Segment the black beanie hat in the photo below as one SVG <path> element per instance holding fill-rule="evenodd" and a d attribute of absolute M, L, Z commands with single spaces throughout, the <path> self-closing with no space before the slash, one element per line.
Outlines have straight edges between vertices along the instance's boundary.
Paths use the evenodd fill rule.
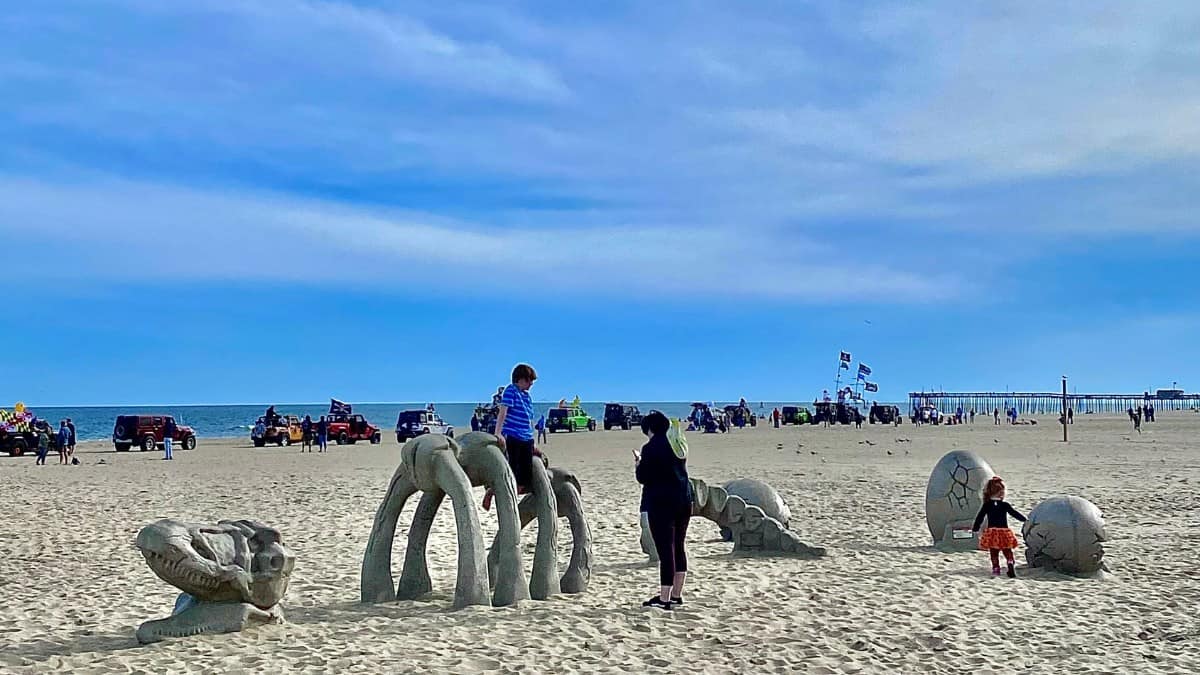
<path fill-rule="evenodd" d="M 641 424 L 641 428 L 644 434 L 649 436 L 651 432 L 658 434 L 663 434 L 667 432 L 670 427 L 670 421 L 664 414 L 657 410 L 653 410 L 643 417 Z"/>

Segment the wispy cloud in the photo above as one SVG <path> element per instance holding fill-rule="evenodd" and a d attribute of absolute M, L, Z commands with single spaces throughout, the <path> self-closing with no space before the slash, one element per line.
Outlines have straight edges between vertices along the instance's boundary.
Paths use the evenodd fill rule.
<path fill-rule="evenodd" d="M 79 256 L 78 274 L 390 281 L 445 286 L 439 266 L 456 266 L 462 287 L 488 280 L 488 256 L 532 254 L 535 281 L 661 292 L 745 291 L 803 300 L 950 294 L 1037 257 L 1048 238 L 1118 239 L 1146 231 L 1196 234 L 1194 194 L 1200 189 L 1200 79 L 1194 42 L 1200 9 L 1187 1 L 1137 6 L 1105 2 L 1037 9 L 975 4 L 709 6 L 684 13 L 651 4 L 562 8 L 300 0 L 199 0 L 187 3 L 115 0 L 104 7 L 67 1 L 8 11 L 0 23 L 0 94 L 13 103 L 0 111 L 1 227 L 44 231 Z M 181 256 L 128 267 L 89 263 L 87 250 L 136 250 L 155 238 L 178 242 Z"/>

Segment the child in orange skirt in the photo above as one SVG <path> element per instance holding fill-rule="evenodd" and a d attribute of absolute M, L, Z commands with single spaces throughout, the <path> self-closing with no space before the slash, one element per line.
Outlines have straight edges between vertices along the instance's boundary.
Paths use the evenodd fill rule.
<path fill-rule="evenodd" d="M 1007 564 L 1007 577 L 1015 578 L 1013 550 L 1019 545 L 1017 539 L 1008 525 L 1007 518 L 1009 514 L 1021 522 L 1026 522 L 1026 518 L 1005 501 L 1006 489 L 1004 482 L 1000 477 L 996 476 L 989 480 L 985 487 L 983 504 L 974 522 L 972 531 L 977 533 L 985 516 L 988 522 L 979 543 L 979 548 L 989 551 L 992 564 L 992 573 L 997 576 L 1000 574 L 999 555 L 1003 551 Z"/>

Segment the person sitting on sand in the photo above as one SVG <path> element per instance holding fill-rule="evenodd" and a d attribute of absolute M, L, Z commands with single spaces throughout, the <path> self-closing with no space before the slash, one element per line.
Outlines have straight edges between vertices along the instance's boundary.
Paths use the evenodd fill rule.
<path fill-rule="evenodd" d="M 683 604 L 682 593 L 687 571 L 685 541 L 692 508 L 692 489 L 686 466 L 687 445 L 677 430 L 671 435 L 671 421 L 660 411 L 651 411 L 642 420 L 641 427 L 648 440 L 641 450 L 634 450 L 636 480 L 643 485 L 640 510 L 646 513 L 649 527 L 660 562 L 660 579 L 659 594 L 642 603 L 644 607 L 658 607 L 666 610 Z"/>
<path fill-rule="evenodd" d="M 979 541 L 979 548 L 989 551 L 992 565 L 992 574 L 997 577 L 1000 573 L 999 554 L 1003 552 L 1007 565 L 1007 575 L 1010 579 L 1015 577 L 1013 550 L 1019 545 L 1017 539 L 1007 524 L 1007 514 L 1024 523 L 1026 518 L 1005 501 L 1006 489 L 1004 482 L 999 476 L 993 476 L 985 486 L 983 504 L 973 524 L 972 533 L 978 532 L 985 517 L 989 523 Z"/>

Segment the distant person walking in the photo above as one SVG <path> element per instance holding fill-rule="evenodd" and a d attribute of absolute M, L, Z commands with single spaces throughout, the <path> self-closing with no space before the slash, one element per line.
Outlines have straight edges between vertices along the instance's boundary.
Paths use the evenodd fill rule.
<path fill-rule="evenodd" d="M 775 428 L 780 428 L 781 417 L 781 413 L 779 408 L 775 408 L 772 413 L 772 416 Z"/>
<path fill-rule="evenodd" d="M 47 456 L 51 442 L 50 435 L 47 427 L 43 425 L 38 427 L 38 450 L 35 465 L 45 465 Z"/>
<path fill-rule="evenodd" d="M 57 441 L 60 460 L 60 465 L 68 464 L 68 452 L 69 432 L 66 426 L 66 421 L 61 419 L 57 435 Z"/>
<path fill-rule="evenodd" d="M 548 443 L 546 428 L 546 420 L 544 414 L 539 417 L 536 426 L 538 443 Z"/>
<path fill-rule="evenodd" d="M 76 429 L 72 419 L 67 417 L 66 421 L 67 427 L 69 433 L 68 460 L 72 460 L 75 452 L 77 443 L 76 434 Z"/>
<path fill-rule="evenodd" d="M 326 416 L 322 415 L 317 423 L 317 439 L 319 452 L 326 452 L 327 448 L 329 425 Z"/>
<path fill-rule="evenodd" d="M 165 421 L 163 432 L 164 440 L 164 460 L 173 460 L 173 440 L 174 436 L 177 432 L 177 426 L 173 417 L 167 417 Z"/>
<path fill-rule="evenodd" d="M 1140 408 L 1133 413 L 1133 420 L 1134 428 L 1140 435 L 1141 431 L 1142 417 L 1142 413 Z"/>
<path fill-rule="evenodd" d="M 1073 424 L 1073 409 L 1074 408 L 1068 407 L 1067 412 L 1067 420 L 1068 424 Z"/>
<path fill-rule="evenodd" d="M 969 419 L 971 424 L 973 425 L 975 420 L 976 412 L 975 408 L 971 408 L 969 414 Z"/>
<path fill-rule="evenodd" d="M 999 409 L 995 407 L 994 412 L 994 425 L 1000 425 L 1000 418 Z"/>
<path fill-rule="evenodd" d="M 641 427 L 648 440 L 641 450 L 633 450 L 636 478 L 642 486 L 640 511 L 646 513 L 649 528 L 659 557 L 660 575 L 659 594 L 642 603 L 644 607 L 670 609 L 683 604 L 682 594 L 687 572 L 687 560 L 685 548 L 686 533 L 691 517 L 693 494 L 686 467 L 687 445 L 677 433 L 672 438 L 670 422 L 662 412 L 652 411 L 642 420 Z"/>
<path fill-rule="evenodd" d="M 302 452 L 312 452 L 313 432 L 313 422 L 310 415 L 306 415 L 301 423 L 302 437 Z"/>

